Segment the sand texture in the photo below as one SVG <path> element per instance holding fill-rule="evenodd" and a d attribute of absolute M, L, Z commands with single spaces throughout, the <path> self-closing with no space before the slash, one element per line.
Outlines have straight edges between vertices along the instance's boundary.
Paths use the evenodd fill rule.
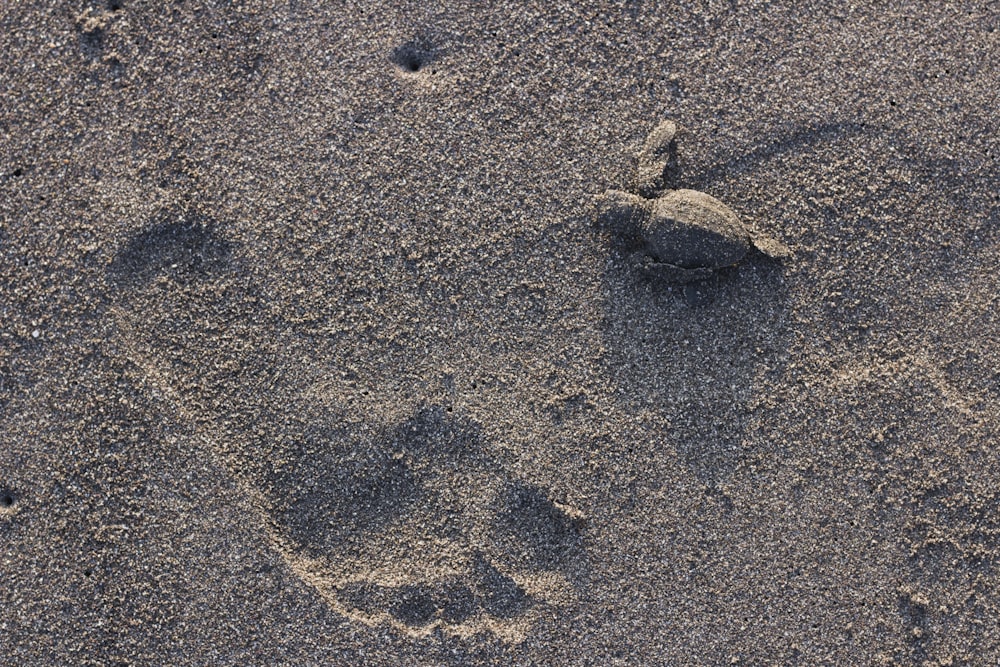
<path fill-rule="evenodd" d="M 1000 8 L 997 2 L 762 2 L 340 2 L 312 0 L 10 0 L 0 12 L 0 666 L 101 665 L 997 665 L 1000 661 Z M 666 213 L 724 222 L 731 245 L 711 246 L 676 280 L 675 236 L 602 224 L 601 209 L 613 190 L 651 202 L 672 190 L 694 191 Z M 666 147 L 666 119 L 679 129 Z"/>

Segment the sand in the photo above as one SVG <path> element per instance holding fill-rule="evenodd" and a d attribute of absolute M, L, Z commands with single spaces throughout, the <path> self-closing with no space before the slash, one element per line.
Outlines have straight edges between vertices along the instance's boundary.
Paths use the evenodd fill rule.
<path fill-rule="evenodd" d="M 999 8 L 995 2 L 736 2 L 322 3 L 305 0 L 201 1 L 80 0 L 6 4 L 0 11 L 0 618 L 0 665 L 992 665 L 1000 661 L 1000 449 L 1000 276 Z M 746 225 L 790 248 L 782 261 L 753 253 L 688 289 L 640 272 L 628 258 L 635 242 L 595 224 L 595 196 L 636 185 L 637 158 L 650 131 L 667 118 L 683 127 L 669 187 L 695 189 L 726 203 Z"/>

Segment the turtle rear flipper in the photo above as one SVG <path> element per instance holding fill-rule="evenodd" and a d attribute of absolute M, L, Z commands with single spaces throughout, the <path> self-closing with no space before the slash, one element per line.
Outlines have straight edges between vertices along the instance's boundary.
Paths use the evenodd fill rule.
<path fill-rule="evenodd" d="M 641 229 L 642 224 L 650 214 L 651 204 L 649 200 L 627 192 L 616 190 L 609 190 L 595 198 L 595 204 L 597 211 L 597 222 L 602 227 L 622 234 L 635 234 Z"/>
<path fill-rule="evenodd" d="M 784 259 L 790 257 L 792 253 L 790 248 L 782 242 L 774 238 L 756 232 L 750 231 L 751 244 L 760 252 L 769 257 L 776 259 Z"/>

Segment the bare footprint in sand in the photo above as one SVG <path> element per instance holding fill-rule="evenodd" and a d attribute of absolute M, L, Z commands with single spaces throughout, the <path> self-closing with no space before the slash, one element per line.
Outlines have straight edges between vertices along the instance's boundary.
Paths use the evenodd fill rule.
<path fill-rule="evenodd" d="M 550 501 L 544 490 L 517 481 L 487 452 L 476 423 L 448 415 L 442 407 L 424 408 L 410 418 L 367 437 L 350 436 L 330 441 L 309 441 L 280 452 L 276 458 L 287 463 L 277 465 L 265 478 L 275 535 L 293 567 L 341 611 L 364 622 L 384 621 L 411 632 L 426 633 L 438 626 L 460 633 L 488 630 L 513 637 L 526 628 L 534 607 L 553 603 L 566 596 L 583 558 L 580 517 Z"/>
<path fill-rule="evenodd" d="M 554 502 L 546 490 L 520 480 L 506 470 L 474 421 L 437 406 L 417 408 L 394 421 L 379 423 L 308 402 L 278 378 L 296 378 L 295 362 L 281 357 L 267 323 L 274 317 L 256 288 L 247 284 L 232 250 L 211 220 L 169 211 L 123 245 L 107 275 L 116 300 L 117 343 L 140 371 L 140 381 L 172 411 L 200 430 L 267 518 L 270 541 L 280 550 L 292 570 L 315 588 L 336 611 L 367 625 L 387 624 L 416 637 L 439 630 L 463 636 L 484 632 L 516 642 L 546 609 L 574 599 L 585 574 L 581 513 Z"/>

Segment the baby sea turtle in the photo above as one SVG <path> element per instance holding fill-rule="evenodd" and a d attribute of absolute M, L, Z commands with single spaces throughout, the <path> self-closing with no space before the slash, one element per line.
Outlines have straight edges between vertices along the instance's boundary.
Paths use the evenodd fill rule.
<path fill-rule="evenodd" d="M 747 229 L 731 209 L 710 195 L 690 189 L 662 190 L 666 170 L 675 162 L 677 125 L 666 120 L 653 130 L 640 153 L 636 189 L 640 194 L 614 190 L 606 192 L 598 198 L 598 219 L 606 226 L 621 233 L 637 236 L 644 246 L 633 255 L 633 261 L 646 271 L 660 276 L 671 282 L 685 284 L 703 280 L 711 276 L 715 270 L 736 264 L 753 248 L 770 257 L 780 258 L 789 255 L 789 249 L 780 242 Z"/>

